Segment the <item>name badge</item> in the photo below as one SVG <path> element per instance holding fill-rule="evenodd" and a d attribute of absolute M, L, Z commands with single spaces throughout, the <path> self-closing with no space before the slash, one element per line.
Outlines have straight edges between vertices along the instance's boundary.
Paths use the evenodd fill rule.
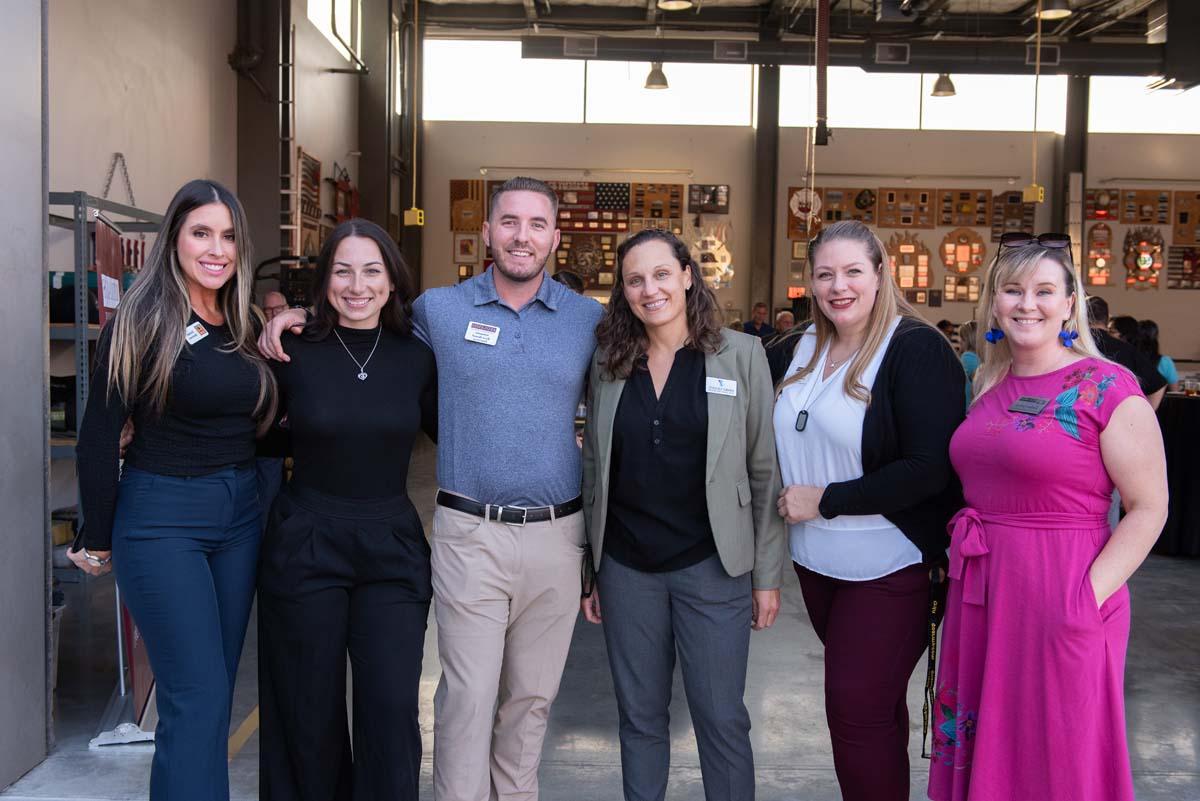
<path fill-rule="evenodd" d="M 500 331 L 499 327 L 482 323 L 472 321 L 468 323 L 464 338 L 468 341 L 493 346 L 497 344 Z"/>
<path fill-rule="evenodd" d="M 188 344 L 195 344 L 209 335 L 207 329 L 199 322 L 195 322 L 185 328 L 185 339 Z"/>
<path fill-rule="evenodd" d="M 737 397 L 737 381 L 707 376 L 705 388 L 707 393 L 723 395 L 733 397 Z"/>
<path fill-rule="evenodd" d="M 1031 396 L 1022 396 L 1015 401 L 1007 410 L 1013 412 L 1030 415 L 1036 415 L 1042 412 L 1050 402 L 1050 399 Z"/>

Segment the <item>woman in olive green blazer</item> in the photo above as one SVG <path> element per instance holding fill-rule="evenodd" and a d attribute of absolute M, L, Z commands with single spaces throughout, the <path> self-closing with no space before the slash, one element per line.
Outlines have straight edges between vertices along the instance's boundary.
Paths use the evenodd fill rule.
<path fill-rule="evenodd" d="M 625 796 L 630 801 L 664 797 L 669 760 L 668 708 L 675 659 L 679 658 L 697 741 L 707 801 L 753 799 L 754 777 L 748 715 L 743 701 L 750 630 L 768 628 L 777 616 L 782 572 L 788 561 L 782 521 L 775 508 L 781 484 L 772 428 L 774 394 L 765 352 L 758 338 L 723 328 L 717 303 L 685 245 L 669 232 L 649 230 L 637 233 L 618 248 L 618 273 L 604 319 L 597 329 L 598 346 L 590 371 L 588 419 L 583 446 L 583 509 L 596 577 L 595 588 L 580 604 L 589 622 L 603 623 L 618 704 Z"/>

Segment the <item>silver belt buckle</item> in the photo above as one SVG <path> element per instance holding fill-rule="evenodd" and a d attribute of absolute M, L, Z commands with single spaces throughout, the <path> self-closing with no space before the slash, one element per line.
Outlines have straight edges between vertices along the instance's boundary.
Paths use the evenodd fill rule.
<path fill-rule="evenodd" d="M 528 508 L 512 507 L 512 509 L 519 509 L 522 514 L 522 520 L 518 523 L 514 523 L 511 525 L 516 525 L 520 527 L 524 527 L 526 525 L 528 513 Z"/>

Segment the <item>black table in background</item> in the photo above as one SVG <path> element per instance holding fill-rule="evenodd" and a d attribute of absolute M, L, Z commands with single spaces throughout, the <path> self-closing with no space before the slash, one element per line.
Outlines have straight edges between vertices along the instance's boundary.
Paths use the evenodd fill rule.
<path fill-rule="evenodd" d="M 1157 412 L 1164 440 L 1170 497 L 1168 519 L 1153 551 L 1155 554 L 1200 557 L 1200 398 L 1168 394 L 1164 398 Z"/>

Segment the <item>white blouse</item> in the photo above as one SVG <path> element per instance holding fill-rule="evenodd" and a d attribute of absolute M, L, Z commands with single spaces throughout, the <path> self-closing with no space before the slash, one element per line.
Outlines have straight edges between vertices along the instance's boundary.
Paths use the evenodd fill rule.
<path fill-rule="evenodd" d="M 784 487 L 794 485 L 821 487 L 862 477 L 862 431 L 867 405 L 846 395 L 843 384 L 850 358 L 826 379 L 822 378 L 828 355 L 828 346 L 821 354 L 814 370 L 806 378 L 785 388 L 774 407 L 774 429 Z M 790 551 L 793 561 L 815 572 L 834 578 L 858 581 L 876 579 L 922 561 L 920 550 L 894 525 L 881 515 L 842 515 L 830 520 L 822 517 L 789 526 Z M 884 356 L 901 318 L 897 315 L 861 378 L 862 385 L 872 387 Z M 801 339 L 785 376 L 793 375 L 809 362 L 816 345 L 816 333 L 810 329 Z M 802 431 L 797 430 L 801 412 L 806 412 Z"/>

